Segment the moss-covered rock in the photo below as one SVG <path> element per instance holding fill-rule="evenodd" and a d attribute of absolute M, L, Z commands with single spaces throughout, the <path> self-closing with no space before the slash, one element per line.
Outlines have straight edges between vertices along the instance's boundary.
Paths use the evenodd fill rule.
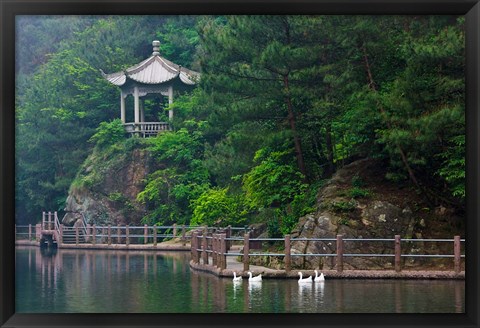
<path fill-rule="evenodd" d="M 79 216 L 74 212 L 84 212 L 89 224 L 106 225 L 110 224 L 114 225 L 139 224 L 141 219 L 145 214 L 145 206 L 136 200 L 138 193 L 143 190 L 146 178 L 153 168 L 150 154 L 146 149 L 146 144 L 143 139 L 131 138 L 122 141 L 103 149 L 95 148 L 91 155 L 87 158 L 70 188 L 65 210 L 67 214 L 64 219 L 64 224 L 71 225 Z"/>

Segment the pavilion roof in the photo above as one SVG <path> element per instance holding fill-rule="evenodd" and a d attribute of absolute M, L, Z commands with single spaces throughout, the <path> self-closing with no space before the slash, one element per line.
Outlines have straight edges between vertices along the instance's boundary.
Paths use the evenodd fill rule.
<path fill-rule="evenodd" d="M 109 74 L 105 74 L 102 70 L 103 77 L 113 84 L 119 86 L 123 86 L 129 79 L 144 84 L 156 85 L 179 79 L 183 84 L 192 86 L 196 84 L 200 77 L 200 73 L 188 69 L 174 63 L 160 56 L 158 49 L 159 43 L 158 41 L 154 41 L 154 51 L 149 58 L 123 71 Z"/>

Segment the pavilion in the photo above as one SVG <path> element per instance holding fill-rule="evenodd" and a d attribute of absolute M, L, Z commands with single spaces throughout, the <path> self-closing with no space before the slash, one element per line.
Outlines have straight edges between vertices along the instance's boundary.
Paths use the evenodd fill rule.
<path fill-rule="evenodd" d="M 200 77 L 200 73 L 182 67 L 160 56 L 159 49 L 160 45 L 160 41 L 152 41 L 153 53 L 149 58 L 123 71 L 107 74 L 101 71 L 102 75 L 106 80 L 120 88 L 120 110 L 121 120 L 125 126 L 126 132 L 145 137 L 155 135 L 162 131 L 171 130 L 170 123 L 173 118 L 173 110 L 169 110 L 169 122 L 145 122 L 145 116 L 143 100 L 148 94 L 160 94 L 168 98 L 168 103 L 172 104 L 174 98 L 174 94 L 181 92 L 192 90 L 198 82 Z M 133 95 L 134 99 L 134 122 L 126 123 L 126 115 L 125 100 L 129 95 Z"/>

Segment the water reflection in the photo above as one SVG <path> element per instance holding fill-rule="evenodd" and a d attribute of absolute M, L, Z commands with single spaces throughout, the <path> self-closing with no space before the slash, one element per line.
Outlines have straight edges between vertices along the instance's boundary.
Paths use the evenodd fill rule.
<path fill-rule="evenodd" d="M 192 272 L 189 267 L 189 254 L 184 252 L 156 252 L 97 250 L 69 250 L 47 251 L 34 247 L 18 247 L 16 254 L 16 312 L 99 313 L 105 312 L 118 313 L 223 313 L 282 313 L 286 312 L 303 313 L 311 312 L 316 313 L 459 313 L 465 312 L 465 285 L 463 281 L 365 280 L 328 280 L 314 283 L 298 284 L 296 279 L 288 280 L 277 280 L 265 279 L 261 282 L 253 283 L 245 279 L 234 283 L 231 278 L 219 278 L 206 273 Z"/>

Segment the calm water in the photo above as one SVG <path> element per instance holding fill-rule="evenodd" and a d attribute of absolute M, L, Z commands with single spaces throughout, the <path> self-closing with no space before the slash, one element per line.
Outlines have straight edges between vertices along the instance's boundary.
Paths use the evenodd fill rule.
<path fill-rule="evenodd" d="M 194 272 L 189 267 L 190 254 L 186 252 L 165 252 L 117 251 L 59 250 L 54 254 L 46 254 L 37 247 L 18 247 L 16 251 L 16 313 L 46 312 L 51 313 L 187 313 L 195 312 L 272 313 L 294 312 L 337 313 L 367 312 L 372 313 L 460 313 L 465 311 L 465 281 L 369 280 L 328 280 L 322 284 L 299 286 L 296 280 L 265 280 L 261 283 L 249 284 L 246 280 L 235 285 L 229 278 L 218 278 L 212 275 Z"/>

